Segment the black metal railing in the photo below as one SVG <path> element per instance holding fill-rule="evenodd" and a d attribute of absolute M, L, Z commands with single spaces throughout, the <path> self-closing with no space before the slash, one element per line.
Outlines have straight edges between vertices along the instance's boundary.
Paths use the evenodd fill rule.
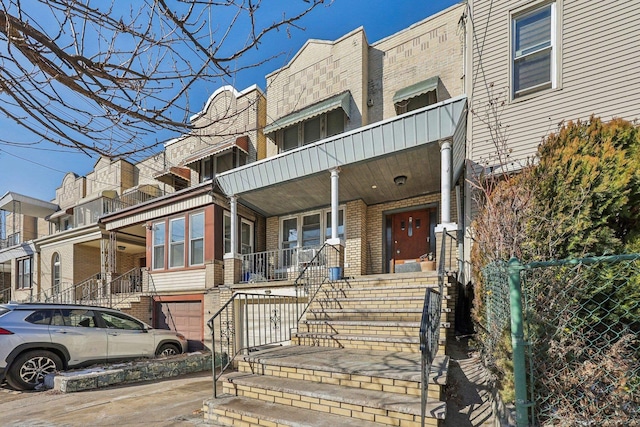
<path fill-rule="evenodd" d="M 298 321 L 303 316 L 308 306 L 313 300 L 318 291 L 325 282 L 340 280 L 343 278 L 343 270 L 342 253 L 336 246 L 325 243 L 323 246 L 316 250 L 315 254 L 305 263 L 300 265 L 300 272 L 294 283 L 296 292 L 296 296 L 300 299 L 304 298 L 307 302 L 303 309 L 298 315 Z"/>
<path fill-rule="evenodd" d="M 440 255 L 438 258 L 438 289 L 430 287 L 426 289 L 421 321 L 420 330 L 421 372 L 421 425 L 424 426 L 425 420 L 429 378 L 432 365 L 438 352 L 441 323 L 442 302 L 445 283 L 453 266 L 452 263 L 454 256 L 454 249 L 457 244 L 456 240 L 456 236 L 448 234 L 443 228 L 440 251 Z"/>

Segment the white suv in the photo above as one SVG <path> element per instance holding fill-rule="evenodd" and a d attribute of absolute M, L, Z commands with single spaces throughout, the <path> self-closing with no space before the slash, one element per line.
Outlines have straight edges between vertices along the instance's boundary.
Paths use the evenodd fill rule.
<path fill-rule="evenodd" d="M 168 330 L 155 329 L 141 321 L 116 310 L 102 307 L 60 304 L 44 304 L 38 303 L 24 304 L 10 303 L 0 305 L 0 383 L 5 379 L 10 386 L 19 390 L 33 389 L 44 380 L 44 375 L 57 371 L 100 363 L 128 360 L 144 357 L 167 356 L 186 352 L 187 340 L 182 334 Z"/>

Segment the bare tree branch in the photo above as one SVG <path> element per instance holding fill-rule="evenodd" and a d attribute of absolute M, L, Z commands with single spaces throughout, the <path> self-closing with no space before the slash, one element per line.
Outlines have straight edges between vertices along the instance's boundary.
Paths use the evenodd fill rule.
<path fill-rule="evenodd" d="M 206 84 L 216 89 L 236 72 L 261 65 L 277 55 L 242 61 L 249 52 L 258 48 L 268 34 L 299 27 L 298 22 L 318 6 L 331 0 L 300 0 L 287 2 L 287 9 L 275 21 L 271 16 L 274 9 L 262 5 L 262 0 L 222 0 L 214 1 L 192 0 L 95 1 L 89 0 L 0 0 L 0 112 L 39 141 L 43 141 L 111 157 L 150 151 L 160 143 L 154 136 L 163 130 L 178 135 L 192 130 L 188 118 L 192 113 L 189 102 L 189 93 Z M 0 135 L 0 144 L 16 144 L 4 138 Z"/>

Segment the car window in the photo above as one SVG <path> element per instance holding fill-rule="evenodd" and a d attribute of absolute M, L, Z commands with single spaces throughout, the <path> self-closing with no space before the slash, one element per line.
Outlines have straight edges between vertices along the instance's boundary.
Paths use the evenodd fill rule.
<path fill-rule="evenodd" d="M 93 310 L 81 309 L 59 309 L 61 310 L 56 310 L 53 316 L 51 324 L 57 326 L 84 327 L 96 327 L 95 314 Z"/>
<path fill-rule="evenodd" d="M 0 316 L 1 316 L 10 311 L 9 309 L 2 307 L 0 307 Z"/>
<path fill-rule="evenodd" d="M 144 330 L 144 325 L 136 320 L 125 315 L 119 313 L 115 313 L 99 312 L 107 328 L 117 329 L 134 330 Z"/>
<path fill-rule="evenodd" d="M 30 323 L 34 324 L 43 325 L 50 325 L 52 318 L 52 310 L 47 309 L 45 310 L 37 310 L 28 316 L 25 320 Z"/>

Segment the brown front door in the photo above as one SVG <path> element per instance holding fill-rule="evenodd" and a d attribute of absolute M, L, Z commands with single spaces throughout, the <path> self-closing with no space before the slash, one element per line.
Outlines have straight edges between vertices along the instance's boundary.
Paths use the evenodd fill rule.
<path fill-rule="evenodd" d="M 395 260 L 415 259 L 429 252 L 430 244 L 430 222 L 429 211 L 425 209 L 398 213 L 392 216 L 392 251 L 391 258 Z"/>

